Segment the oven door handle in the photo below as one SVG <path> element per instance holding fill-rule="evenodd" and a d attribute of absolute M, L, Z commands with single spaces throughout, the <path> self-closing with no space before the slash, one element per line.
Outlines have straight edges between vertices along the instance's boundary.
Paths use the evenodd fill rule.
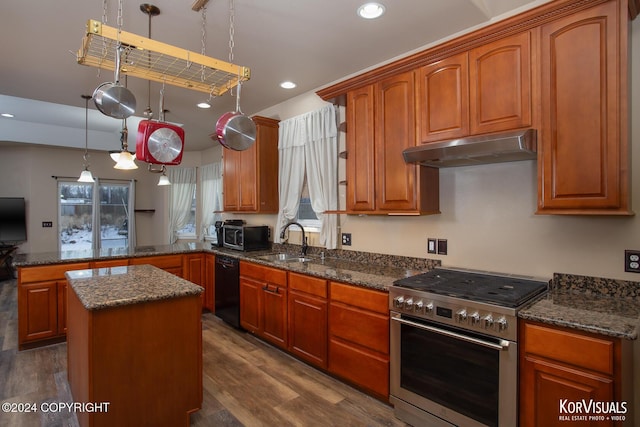
<path fill-rule="evenodd" d="M 501 340 L 499 344 L 494 343 L 471 337 L 451 331 L 446 330 L 403 319 L 402 319 L 400 314 L 396 314 L 391 317 L 392 320 L 397 322 L 428 331 L 454 338 L 500 351 L 508 349 L 509 345 L 509 341 Z"/>

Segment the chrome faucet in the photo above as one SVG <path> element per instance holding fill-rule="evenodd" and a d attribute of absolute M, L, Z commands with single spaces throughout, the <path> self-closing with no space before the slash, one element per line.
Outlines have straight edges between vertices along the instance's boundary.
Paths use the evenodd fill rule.
<path fill-rule="evenodd" d="M 307 251 L 308 247 L 304 229 L 302 225 L 296 222 L 290 222 L 283 227 L 281 232 L 280 234 L 280 238 L 283 239 L 285 238 L 285 232 L 289 226 L 294 225 L 296 225 L 301 229 L 302 233 L 302 257 L 306 256 Z"/>

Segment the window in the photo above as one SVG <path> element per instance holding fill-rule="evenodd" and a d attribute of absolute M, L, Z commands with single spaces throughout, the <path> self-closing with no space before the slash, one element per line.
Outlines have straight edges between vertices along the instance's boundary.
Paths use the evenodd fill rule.
<path fill-rule="evenodd" d="M 97 182 L 93 184 L 88 183 L 68 182 L 59 181 L 58 185 L 59 193 L 59 247 L 61 251 L 90 249 L 99 250 L 105 248 L 128 248 L 130 244 L 129 233 L 131 229 L 129 222 L 133 218 L 129 204 L 131 187 L 131 183 L 107 183 Z"/>
<path fill-rule="evenodd" d="M 188 216 L 187 222 L 183 228 L 177 230 L 177 234 L 179 238 L 196 238 L 196 206 L 197 202 L 196 195 L 196 189 L 194 185 L 193 195 L 191 202 L 191 207 Z"/>
<path fill-rule="evenodd" d="M 300 202 L 297 215 L 297 221 L 307 230 L 315 232 L 320 231 L 321 226 L 321 222 L 318 218 L 312 207 L 308 189 L 306 176 L 305 176 L 302 193 L 301 194 Z"/>

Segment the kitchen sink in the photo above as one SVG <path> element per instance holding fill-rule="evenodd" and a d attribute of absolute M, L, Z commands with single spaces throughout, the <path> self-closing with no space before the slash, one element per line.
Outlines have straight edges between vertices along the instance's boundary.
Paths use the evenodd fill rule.
<path fill-rule="evenodd" d="M 314 259 L 312 258 L 296 254 L 282 253 L 278 253 L 274 254 L 270 254 L 256 257 L 256 258 L 263 260 L 275 262 L 308 262 Z"/>

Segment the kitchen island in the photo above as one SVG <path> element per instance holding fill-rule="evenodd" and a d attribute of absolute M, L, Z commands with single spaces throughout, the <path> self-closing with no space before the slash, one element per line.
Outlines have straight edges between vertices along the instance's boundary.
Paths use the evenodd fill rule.
<path fill-rule="evenodd" d="M 200 409 L 202 402 L 202 362 L 201 287 L 150 265 L 127 266 L 69 271 L 65 273 L 69 284 L 67 295 L 67 349 L 68 379 L 74 402 L 91 405 L 101 410 L 77 412 L 80 426 L 149 425 L 189 426 L 190 414 Z"/>

